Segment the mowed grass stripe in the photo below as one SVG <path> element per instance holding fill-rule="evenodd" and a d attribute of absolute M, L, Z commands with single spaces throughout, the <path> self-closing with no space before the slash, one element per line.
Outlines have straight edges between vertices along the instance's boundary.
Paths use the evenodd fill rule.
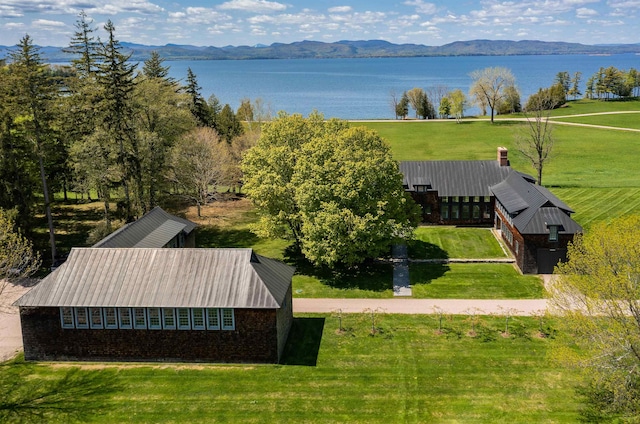
<path fill-rule="evenodd" d="M 597 222 L 606 220 L 607 221 L 619 217 L 631 214 L 636 214 L 640 213 L 640 188 L 585 188 L 581 189 L 571 188 L 552 188 L 553 193 L 565 202 L 577 212 L 572 217 L 584 227 L 587 228 Z"/>

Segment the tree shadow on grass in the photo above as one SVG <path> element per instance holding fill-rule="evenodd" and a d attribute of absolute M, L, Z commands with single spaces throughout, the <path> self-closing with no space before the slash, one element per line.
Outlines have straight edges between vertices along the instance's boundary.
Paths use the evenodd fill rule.
<path fill-rule="evenodd" d="M 222 229 L 211 226 L 197 228 L 196 241 L 198 247 L 205 248 L 215 248 L 219 247 L 238 248 L 246 248 L 251 247 L 259 241 L 258 237 L 248 229 Z"/>
<path fill-rule="evenodd" d="M 25 362 L 21 356 L 13 360 L 0 364 L 0 422 L 86 422 L 96 415 L 103 413 L 108 408 L 111 396 L 121 390 L 115 370 L 82 370 L 76 366 L 60 370 L 45 369 L 44 376 L 38 369 L 38 365 Z"/>
<path fill-rule="evenodd" d="M 281 361 L 282 365 L 291 365 L 316 366 L 325 323 L 325 318 L 294 318 Z"/>
<path fill-rule="evenodd" d="M 447 251 L 444 250 L 438 245 L 420 240 L 411 240 L 408 244 L 408 253 L 410 258 L 415 259 L 448 259 L 449 255 Z"/>
<path fill-rule="evenodd" d="M 312 276 L 318 279 L 321 283 L 336 289 L 356 289 L 379 292 L 391 289 L 393 277 L 393 266 L 388 263 L 380 262 L 369 259 L 360 264 L 347 267 L 345 266 L 338 266 L 334 269 L 323 266 L 315 266 L 310 262 L 296 249 L 295 245 L 291 245 L 284 251 L 285 262 L 296 267 L 297 274 Z"/>
<path fill-rule="evenodd" d="M 451 268 L 446 264 L 418 263 L 414 263 L 410 265 L 410 277 L 412 286 L 419 285 L 429 285 L 434 281 L 444 276 Z"/>

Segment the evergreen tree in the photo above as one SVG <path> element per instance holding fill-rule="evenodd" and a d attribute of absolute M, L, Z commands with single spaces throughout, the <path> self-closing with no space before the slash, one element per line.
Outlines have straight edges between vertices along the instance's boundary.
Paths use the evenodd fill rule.
<path fill-rule="evenodd" d="M 160 57 L 159 53 L 156 51 L 152 51 L 150 57 L 144 62 L 142 70 L 143 75 L 148 78 L 156 78 L 164 80 L 168 83 L 172 84 L 176 82 L 174 79 L 168 76 L 169 72 L 169 66 L 163 66 L 164 59 Z"/>
<path fill-rule="evenodd" d="M 190 68 L 187 69 L 187 84 L 184 89 L 190 98 L 190 110 L 200 126 L 208 126 L 217 129 L 213 120 L 211 111 L 208 105 L 200 93 L 201 88 L 198 84 L 196 76 Z"/>
<path fill-rule="evenodd" d="M 75 56 L 71 61 L 79 76 L 82 78 L 95 74 L 97 70 L 97 62 L 99 54 L 100 42 L 93 36 L 95 29 L 92 25 L 94 20 L 88 20 L 87 14 L 83 11 L 80 11 L 78 19 L 75 24 L 76 30 L 71 39 L 69 46 L 63 49 L 64 52 Z"/>
<path fill-rule="evenodd" d="M 216 128 L 221 138 L 230 144 L 234 138 L 244 133 L 243 127 L 239 119 L 238 119 L 229 105 L 225 104 L 217 118 Z"/>

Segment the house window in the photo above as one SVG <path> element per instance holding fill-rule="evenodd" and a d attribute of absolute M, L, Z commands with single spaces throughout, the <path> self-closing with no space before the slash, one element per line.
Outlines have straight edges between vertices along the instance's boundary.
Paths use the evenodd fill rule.
<path fill-rule="evenodd" d="M 459 205 L 457 204 L 453 204 L 451 207 L 451 218 L 454 219 L 458 219 L 459 217 Z"/>
<path fill-rule="evenodd" d="M 163 329 L 176 329 L 175 310 L 172 308 L 162 308 Z"/>
<path fill-rule="evenodd" d="M 449 217 L 449 207 L 447 204 L 443 204 L 442 206 L 441 204 L 441 218 L 444 219 L 448 219 Z"/>
<path fill-rule="evenodd" d="M 483 199 L 485 203 L 490 203 L 490 196 L 484 196 Z"/>
<path fill-rule="evenodd" d="M 89 308 L 90 322 L 90 328 L 95 329 L 99 329 L 103 328 L 103 323 L 102 319 L 101 308 L 91 307 L 93 308 Z"/>
<path fill-rule="evenodd" d="M 472 215 L 474 219 L 479 219 L 480 217 L 480 206 L 478 205 L 473 205 L 473 215 Z"/>
<path fill-rule="evenodd" d="M 453 196 L 452 198 L 452 202 L 455 203 L 459 202 L 459 197 L 457 196 Z"/>
<path fill-rule="evenodd" d="M 104 308 L 104 322 L 105 328 L 110 329 L 117 329 L 118 327 L 117 317 L 116 312 L 116 308 L 112 307 L 107 307 L 109 308 Z"/>
<path fill-rule="evenodd" d="M 227 309 L 222 309 L 222 329 L 225 330 L 234 330 L 235 328 L 235 322 L 234 311 L 235 310 L 226 308 Z"/>
<path fill-rule="evenodd" d="M 60 310 L 61 322 L 62 328 L 74 328 L 74 321 L 73 308 L 69 307 L 61 307 Z"/>
<path fill-rule="evenodd" d="M 204 309 L 200 308 L 195 308 L 191 310 L 192 328 L 195 330 L 204 330 L 205 326 L 205 324 Z"/>
<path fill-rule="evenodd" d="M 519 243 L 517 240 L 515 243 L 515 253 L 518 254 L 519 252 Z"/>
<path fill-rule="evenodd" d="M 441 201 L 443 203 L 448 203 L 449 201 L 449 197 L 445 197 L 447 196 L 443 197 L 442 196 Z"/>
<path fill-rule="evenodd" d="M 484 207 L 483 218 L 488 219 L 491 217 L 491 212 L 490 214 L 491 209 L 489 205 L 485 205 Z"/>
<path fill-rule="evenodd" d="M 415 186 L 417 192 L 427 192 L 427 186 L 421 185 L 417 185 L 419 186 Z"/>
<path fill-rule="evenodd" d="M 468 203 L 470 198 L 469 196 L 464 196 L 463 198 L 463 202 L 466 203 Z"/>
<path fill-rule="evenodd" d="M 130 329 L 132 328 L 132 324 L 131 311 L 129 308 L 118 308 L 119 322 L 119 327 L 122 329 Z"/>
<path fill-rule="evenodd" d="M 149 324 L 149 329 L 160 329 L 162 328 L 161 317 L 161 313 L 160 308 L 148 308 L 147 311 L 148 318 Z"/>
<path fill-rule="evenodd" d="M 76 328 L 89 328 L 89 322 L 87 308 L 75 308 L 75 312 Z"/>
<path fill-rule="evenodd" d="M 558 241 L 558 226 L 556 225 L 551 225 L 547 228 L 549 228 L 549 241 Z"/>
<path fill-rule="evenodd" d="M 134 328 L 137 329 L 147 329 L 146 320 L 145 308 L 133 308 L 134 318 Z"/>
<path fill-rule="evenodd" d="M 178 329 L 182 329 L 186 330 L 191 328 L 190 323 L 190 316 L 189 309 L 187 308 L 177 308 L 177 313 Z"/>
<path fill-rule="evenodd" d="M 219 309 L 215 308 L 209 308 L 206 310 L 207 318 L 207 329 L 212 330 L 219 330 L 220 328 Z"/>
<path fill-rule="evenodd" d="M 468 219 L 470 216 L 470 207 L 468 204 L 464 204 L 462 207 L 462 218 L 464 219 Z"/>
<path fill-rule="evenodd" d="M 473 198 L 473 202 L 478 203 L 480 202 L 480 197 L 478 196 L 474 196 Z"/>
<path fill-rule="evenodd" d="M 429 204 L 425 205 L 423 205 L 423 208 L 424 214 L 429 215 L 431 215 L 432 211 L 431 210 L 431 205 Z"/>

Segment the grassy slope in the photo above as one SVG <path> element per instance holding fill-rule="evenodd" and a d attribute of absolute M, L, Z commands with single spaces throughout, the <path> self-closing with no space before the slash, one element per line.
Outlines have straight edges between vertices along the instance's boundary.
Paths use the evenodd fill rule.
<path fill-rule="evenodd" d="M 523 335 L 536 333 L 537 323 L 533 319 L 515 318 L 510 327 L 518 337 L 504 338 L 499 333 L 504 325 L 504 319 L 485 317 L 477 327 L 478 335 L 474 338 L 467 335 L 472 325 L 462 317 L 445 318 L 444 325 L 449 331 L 441 335 L 436 335 L 437 322 L 433 317 L 423 316 L 377 315 L 376 326 L 382 331 L 374 337 L 370 336 L 371 322 L 365 315 L 347 315 L 342 318 L 343 333 L 338 332 L 338 318 L 314 315 L 296 319 L 283 365 L 204 365 L 116 366 L 111 373 L 120 389 L 102 413 L 94 417 L 95 422 L 175 423 L 180 422 L 238 422 L 247 423 L 282 422 L 423 423 L 477 422 L 488 423 L 576 422 L 578 405 L 573 395 L 577 375 L 548 360 L 548 353 L 553 341 Z M 37 375 L 44 379 L 64 372 L 66 368 L 34 365 Z M 81 373 L 98 372 L 90 364 Z"/>
<path fill-rule="evenodd" d="M 505 254 L 491 232 L 489 228 L 459 228 L 444 226 L 424 226 L 416 229 L 415 234 L 415 240 L 409 246 L 409 256 L 414 259 L 453 258 L 504 258 Z"/>

